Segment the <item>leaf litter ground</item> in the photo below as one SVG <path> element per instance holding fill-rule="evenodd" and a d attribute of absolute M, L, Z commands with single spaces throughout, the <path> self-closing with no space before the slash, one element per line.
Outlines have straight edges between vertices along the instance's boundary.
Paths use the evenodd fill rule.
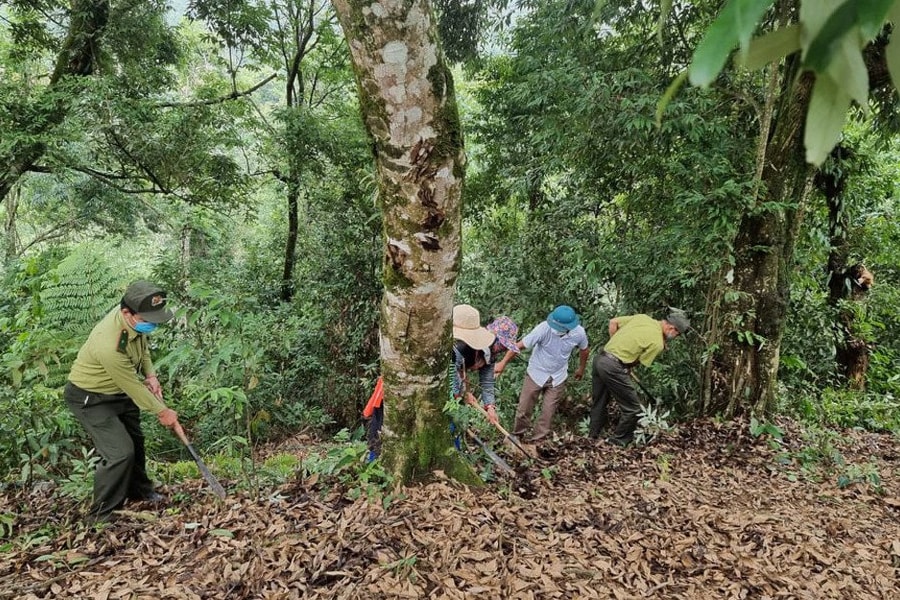
<path fill-rule="evenodd" d="M 646 447 L 623 449 L 570 436 L 542 449 L 546 463 L 518 463 L 515 479 L 501 479 L 480 488 L 468 488 L 437 475 L 431 483 L 407 489 L 385 509 L 380 502 L 348 501 L 344 490 L 297 480 L 260 499 L 236 492 L 222 503 L 206 493 L 200 480 L 167 492 L 191 496 L 170 511 L 125 512 L 115 523 L 96 531 L 76 525 L 73 510 L 31 492 L 8 492 L 2 498 L 5 513 L 17 513 L 13 534 L 33 540 L 29 547 L 0 554 L 0 598 L 148 598 L 171 599 L 298 598 L 713 598 L 900 599 L 900 441 L 888 434 L 846 432 L 836 447 L 848 465 L 863 465 L 880 477 L 880 487 L 869 482 L 836 481 L 840 468 L 818 478 L 790 455 L 802 451 L 798 435 L 787 434 L 781 450 L 747 433 L 747 424 L 700 421 L 685 424 Z M 37 534 L 49 523 L 66 533 L 50 539 Z"/>

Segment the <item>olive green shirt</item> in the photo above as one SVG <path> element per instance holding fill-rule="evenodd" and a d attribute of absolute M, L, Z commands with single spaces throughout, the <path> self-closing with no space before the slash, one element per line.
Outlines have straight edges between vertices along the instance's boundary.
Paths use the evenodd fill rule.
<path fill-rule="evenodd" d="M 68 381 L 85 391 L 111 395 L 124 393 L 133 400 L 139 408 L 157 414 L 167 407 L 158 399 L 146 388 L 138 374 L 148 377 L 155 374 L 151 360 L 146 336 L 138 333 L 127 325 L 119 307 L 116 307 L 95 326 L 79 352 L 69 374 Z"/>
<path fill-rule="evenodd" d="M 614 355 L 626 364 L 634 363 L 638 361 L 648 368 L 664 348 L 664 338 L 660 322 L 647 315 L 638 314 L 629 316 L 622 316 L 614 318 L 618 323 L 618 329 L 604 347 L 604 351 Z"/>

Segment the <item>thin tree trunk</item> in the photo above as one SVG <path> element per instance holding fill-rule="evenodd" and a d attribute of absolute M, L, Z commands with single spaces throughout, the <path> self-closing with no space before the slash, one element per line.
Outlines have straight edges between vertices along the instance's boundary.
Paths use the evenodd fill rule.
<path fill-rule="evenodd" d="M 7 195 L 5 199 L 6 211 L 4 226 L 5 237 L 4 238 L 4 259 L 7 264 L 17 256 L 18 244 L 18 235 L 16 225 L 21 188 L 17 185 Z"/>
<path fill-rule="evenodd" d="M 293 297 L 295 288 L 293 280 L 293 273 L 296 261 L 296 249 L 299 232 L 299 218 L 298 214 L 299 208 L 299 178 L 292 170 L 287 181 L 288 226 L 281 287 L 281 301 L 288 303 Z"/>
<path fill-rule="evenodd" d="M 450 321 L 459 266 L 461 205 L 464 157 L 461 131 L 451 75 L 440 50 L 432 7 L 425 0 L 337 0 L 333 1 L 350 48 L 366 127 L 373 140 L 385 238 L 384 265 L 384 292 L 381 308 L 381 365 L 385 384 L 386 426 L 394 435 L 385 439 L 383 459 L 400 484 L 429 476 L 437 468 L 453 477 L 472 480 L 472 473 L 451 449 L 448 421 L 441 411 L 448 397 L 447 379 L 451 333 Z"/>

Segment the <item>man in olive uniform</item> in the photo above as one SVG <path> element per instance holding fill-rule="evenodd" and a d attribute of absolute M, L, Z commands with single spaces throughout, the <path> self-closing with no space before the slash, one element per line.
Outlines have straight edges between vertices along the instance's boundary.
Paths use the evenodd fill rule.
<path fill-rule="evenodd" d="M 147 336 L 159 324 L 170 320 L 174 314 L 166 306 L 166 292 L 155 284 L 145 281 L 136 281 L 128 286 L 119 306 L 110 311 L 94 328 L 79 352 L 70 372 L 64 394 L 68 407 L 92 438 L 101 461 L 96 470 L 93 489 L 93 503 L 87 519 L 92 522 L 108 520 L 112 511 L 121 508 L 126 499 L 160 503 L 166 498 L 155 491 L 145 469 L 144 439 L 140 423 L 140 409 L 152 412 L 163 426 L 173 428 L 178 424 L 177 413 L 165 405 L 160 384 L 155 373 L 149 352 Z"/>
<path fill-rule="evenodd" d="M 593 404 L 590 416 L 590 437 L 596 439 L 608 422 L 607 406 L 611 395 L 619 402 L 620 417 L 613 434 L 606 441 L 624 447 L 633 441 L 633 435 L 638 423 L 641 406 L 639 399 L 630 379 L 630 370 L 639 364 L 649 367 L 657 356 L 665 349 L 667 343 L 690 328 L 689 319 L 683 311 L 673 308 L 665 319 L 657 320 L 643 314 L 615 317 L 609 321 L 609 341 L 595 357 L 592 366 L 592 396 Z"/>

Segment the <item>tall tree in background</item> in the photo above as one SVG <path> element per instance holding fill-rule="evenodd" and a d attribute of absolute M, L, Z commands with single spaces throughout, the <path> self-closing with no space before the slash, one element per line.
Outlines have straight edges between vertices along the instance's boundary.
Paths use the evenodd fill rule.
<path fill-rule="evenodd" d="M 811 191 L 813 168 L 805 162 L 803 154 L 803 124 L 810 99 L 811 77 L 802 75 L 798 80 L 799 57 L 792 57 L 776 77 L 779 83 L 769 89 L 765 110 L 760 121 L 759 185 L 757 195 L 741 219 L 734 243 L 733 268 L 720 282 L 721 303 L 712 303 L 708 308 L 710 343 L 716 348 L 707 367 L 703 390 L 703 410 L 708 414 L 737 415 L 747 410 L 766 411 L 773 407 L 782 338 L 788 306 L 790 269 L 798 228 Z"/>
<path fill-rule="evenodd" d="M 793 253 L 805 206 L 813 187 L 814 167 L 820 165 L 838 141 L 853 102 L 867 107 L 870 91 L 889 85 L 888 68 L 900 73 L 900 46 L 892 44 L 885 53 L 886 39 L 882 32 L 886 20 L 900 20 L 900 2 L 880 2 L 859 10 L 856 2 L 840 4 L 813 0 L 777 0 L 769 13 L 771 1 L 750 4 L 729 0 L 697 49 L 688 73 L 693 84 L 708 85 L 721 71 L 732 49 L 740 44 L 743 62 L 758 67 L 773 61 L 766 103 L 759 122 L 758 184 L 749 211 L 743 215 L 734 244 L 734 266 L 718 284 L 719 300 L 712 303 L 707 317 L 714 326 L 709 340 L 713 348 L 704 378 L 703 402 L 704 412 L 729 416 L 747 411 L 768 412 L 774 408 L 780 349 L 787 314 Z M 759 22 L 767 16 L 770 33 L 750 42 Z"/>
<path fill-rule="evenodd" d="M 457 454 L 446 452 L 452 443 L 442 409 L 447 399 L 447 374 L 451 316 L 460 256 L 460 208 L 464 161 L 463 144 L 452 78 L 442 54 L 432 8 L 426 0 L 335 0 L 335 6 L 349 46 L 358 84 L 364 122 L 373 140 L 384 231 L 384 292 L 381 309 L 381 365 L 385 383 L 389 428 L 396 436 L 385 444 L 384 460 L 400 484 L 428 476 L 433 469 L 442 469 L 459 478 L 468 474 Z"/>
<path fill-rule="evenodd" d="M 36 98 L 26 99 L 24 105 L 12 101 L 1 109 L 0 124 L 4 132 L 0 150 L 0 199 L 5 199 L 11 189 L 41 158 L 46 150 L 47 137 L 65 118 L 71 103 L 75 101 L 78 78 L 89 77 L 95 72 L 100 56 L 103 34 L 109 19 L 110 5 L 108 0 L 73 0 L 68 10 L 52 2 L 41 9 L 60 13 L 63 21 L 67 21 L 67 32 L 59 50 L 53 70 L 42 92 Z M 52 27 L 40 25 L 42 13 L 28 3 L 15 3 L 11 8 L 11 19 L 20 26 L 12 28 L 14 45 L 38 45 L 46 49 L 52 48 L 56 42 Z M 16 88 L 27 89 L 35 85 L 34 81 L 15 81 L 21 76 L 13 71 L 2 85 L 0 96 L 17 97 Z"/>

